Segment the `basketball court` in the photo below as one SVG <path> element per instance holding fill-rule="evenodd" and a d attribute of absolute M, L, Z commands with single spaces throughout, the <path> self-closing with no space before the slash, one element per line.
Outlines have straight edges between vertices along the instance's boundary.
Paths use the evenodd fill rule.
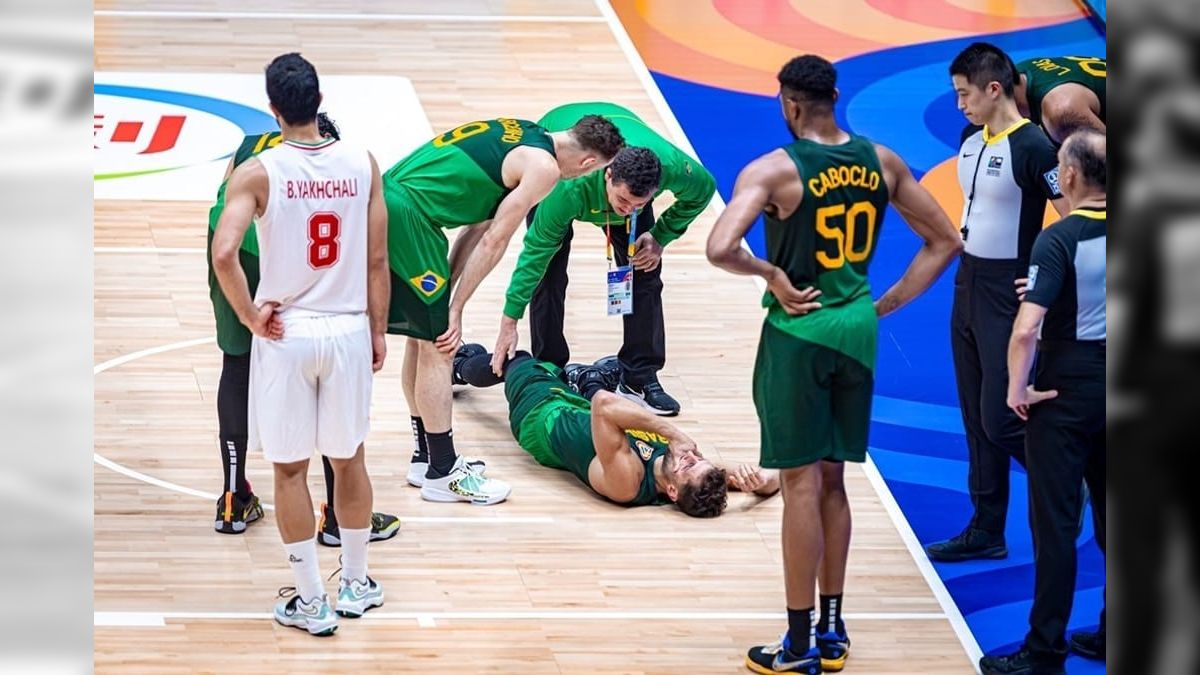
<path fill-rule="evenodd" d="M 676 422 L 710 455 L 732 462 L 758 461 L 758 425 L 749 389 L 761 317 L 759 285 L 708 265 L 703 245 L 739 168 L 751 157 L 785 141 L 783 123 L 769 116 L 774 70 L 789 57 L 811 50 L 838 62 L 849 126 L 897 149 L 954 216 L 953 152 L 962 121 L 923 114 L 950 93 L 944 63 L 911 46 L 1003 33 L 1029 50 L 1060 54 L 1104 44 L 1073 2 L 1016 2 L 1014 10 L 988 12 L 997 3 L 937 0 L 946 11 L 925 21 L 905 2 L 765 3 L 697 2 L 443 0 L 437 3 L 354 3 L 107 0 L 96 4 L 95 401 L 95 665 L 98 672 L 300 672 L 319 671 L 566 673 L 735 673 L 748 646 L 773 640 L 785 626 L 780 540 L 781 500 L 731 493 L 728 512 L 714 520 L 695 520 L 670 507 L 624 509 L 596 498 L 567 473 L 542 469 L 513 440 L 500 388 L 456 393 L 454 427 L 460 452 L 488 459 L 490 474 L 514 485 L 510 501 L 490 508 L 424 502 L 404 478 L 413 441 L 399 379 L 402 341 L 392 338 L 388 364 L 376 377 L 367 458 L 378 509 L 401 517 L 400 535 L 371 546 L 371 574 L 387 587 L 387 604 L 324 641 L 274 624 L 270 612 L 276 589 L 293 583 L 271 515 L 239 537 L 214 534 L 210 521 L 220 484 L 215 398 L 222 357 L 215 344 L 205 258 L 207 215 L 227 160 L 243 134 L 274 128 L 261 91 L 262 67 L 278 53 L 300 51 L 320 69 L 326 105 L 347 138 L 369 146 L 384 169 L 435 133 L 471 120 L 503 116 L 534 119 L 563 102 L 606 100 L 626 105 L 669 139 L 697 154 L 719 179 L 719 198 L 663 256 L 668 359 L 661 381 L 685 409 Z M 961 525 L 966 462 L 957 417 L 946 337 L 949 276 L 881 333 L 880 382 L 871 462 L 846 472 L 855 521 L 846 593 L 854 650 L 848 673 L 968 673 L 982 652 L 1020 639 L 1020 604 L 1029 598 L 1033 577 L 1012 576 L 1019 565 L 967 569 L 981 585 L 1012 583 L 1014 597 L 991 604 L 958 592 L 960 570 L 935 570 L 920 545 Z M 590 225 L 581 224 L 574 239 L 566 330 L 575 360 L 591 360 L 618 350 L 622 325 L 604 313 L 605 245 Z M 466 340 L 494 344 L 504 292 L 521 244 L 516 240 L 469 304 L 462 331 Z M 903 269 L 916 242 L 893 213 L 874 274 L 876 292 Z M 251 452 L 247 476 L 266 505 L 273 503 L 270 465 Z M 1080 626 L 1092 617 L 1097 583 L 1081 567 Z M 893 50 L 893 77 L 868 76 L 872 51 Z M 1026 530 L 1023 500 L 1015 482 L 1010 530 Z M 963 493 L 933 498 L 914 487 L 943 482 Z M 322 571 L 338 568 L 337 549 L 320 549 Z M 319 469 L 311 470 L 314 503 L 324 501 Z M 970 615 L 1000 606 L 1005 620 Z M 920 134 L 907 146 L 887 135 Z M 1094 671 L 1072 659 L 1071 673 Z M 949 465 L 952 445 L 963 466 Z"/>

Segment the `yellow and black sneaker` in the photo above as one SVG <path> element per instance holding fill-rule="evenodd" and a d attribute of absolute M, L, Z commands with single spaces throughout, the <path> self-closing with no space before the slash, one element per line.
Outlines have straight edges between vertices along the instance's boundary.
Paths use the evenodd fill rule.
<path fill-rule="evenodd" d="M 246 531 L 247 526 L 263 517 L 264 513 L 259 498 L 252 492 L 246 500 L 240 500 L 234 492 L 226 492 L 216 500 L 216 514 L 214 526 L 217 532 L 228 534 L 240 534 Z"/>
<path fill-rule="evenodd" d="M 321 503 L 321 518 L 318 528 L 317 541 L 323 545 L 330 547 L 340 547 L 339 527 L 332 508 L 326 503 Z M 374 511 L 371 518 L 371 532 L 369 541 L 373 542 L 390 539 L 396 535 L 400 528 L 400 519 L 393 515 Z"/>
<path fill-rule="evenodd" d="M 838 672 L 843 670 L 850 650 L 850 640 L 845 633 L 840 634 L 836 632 L 817 633 L 816 639 L 817 647 L 820 652 L 822 668 L 826 672 Z"/>

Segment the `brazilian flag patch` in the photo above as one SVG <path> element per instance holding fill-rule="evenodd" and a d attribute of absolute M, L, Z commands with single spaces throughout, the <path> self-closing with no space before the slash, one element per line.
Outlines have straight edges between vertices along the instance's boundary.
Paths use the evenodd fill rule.
<path fill-rule="evenodd" d="M 427 297 L 431 297 L 437 293 L 445 284 L 445 279 L 440 276 L 431 270 L 427 271 L 417 276 L 410 278 L 410 282 L 414 285 L 415 288 Z"/>

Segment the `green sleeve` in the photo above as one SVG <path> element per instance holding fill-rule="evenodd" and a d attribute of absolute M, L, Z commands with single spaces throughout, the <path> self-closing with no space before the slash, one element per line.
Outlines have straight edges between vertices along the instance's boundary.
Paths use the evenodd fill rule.
<path fill-rule="evenodd" d="M 507 290 L 504 315 L 513 319 L 522 318 L 535 290 L 545 273 L 550 261 L 557 252 L 568 229 L 579 214 L 582 201 L 570 183 L 560 182 L 552 192 L 537 206 L 533 222 L 529 225 L 521 252 Z"/>
<path fill-rule="evenodd" d="M 650 232 L 661 246 L 666 246 L 683 235 L 689 226 L 706 208 L 716 191 L 715 178 L 702 166 L 690 157 L 683 161 L 682 171 L 678 171 L 668 184 L 662 185 L 663 189 L 671 191 L 676 199 L 675 203 L 660 216 Z"/>

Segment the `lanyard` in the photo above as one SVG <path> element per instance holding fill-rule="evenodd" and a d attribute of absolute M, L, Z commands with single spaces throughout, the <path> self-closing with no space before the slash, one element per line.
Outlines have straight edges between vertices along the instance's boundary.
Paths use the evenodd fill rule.
<path fill-rule="evenodd" d="M 636 232 L 633 225 L 638 216 L 638 211 L 636 208 L 630 216 L 625 217 L 625 223 L 628 241 L 627 246 L 627 258 L 632 258 L 635 252 L 635 248 Z M 606 257 L 610 270 L 614 259 L 613 247 L 610 223 L 608 215 L 611 212 L 606 210 L 605 222 L 606 242 Z"/>

